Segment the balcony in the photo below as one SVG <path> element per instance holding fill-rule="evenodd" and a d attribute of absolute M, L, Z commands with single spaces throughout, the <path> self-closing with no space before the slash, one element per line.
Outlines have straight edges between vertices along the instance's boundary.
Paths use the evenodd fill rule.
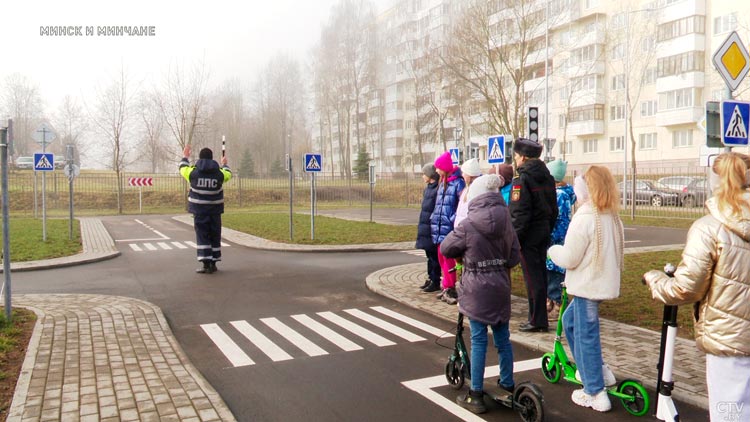
<path fill-rule="evenodd" d="M 395 120 L 399 120 L 403 119 L 403 114 L 404 114 L 402 110 L 390 110 L 392 111 L 387 111 L 385 114 L 385 119 L 386 121 Z"/>
<path fill-rule="evenodd" d="M 402 148 L 400 147 L 395 147 L 391 148 L 386 148 L 385 153 L 386 156 L 400 156 L 402 153 Z"/>
<path fill-rule="evenodd" d="M 696 123 L 701 120 L 704 116 L 705 111 L 703 107 L 686 107 L 686 108 L 663 110 L 659 110 L 656 117 L 656 125 L 663 127 Z"/>
<path fill-rule="evenodd" d="M 544 90 L 545 84 L 545 77 L 539 77 L 541 78 L 530 79 L 524 82 L 523 87 L 523 92 L 531 92 L 539 89 Z M 550 81 L 551 86 L 552 81 Z"/>
<path fill-rule="evenodd" d="M 604 75 L 606 71 L 606 62 L 603 60 L 598 60 L 596 61 L 590 61 L 584 62 L 561 69 L 562 75 L 569 78 L 589 74 Z"/>
<path fill-rule="evenodd" d="M 706 15 L 706 0 L 683 0 L 674 3 L 661 9 L 659 20 L 659 22 L 668 22 L 694 15 Z"/>
<path fill-rule="evenodd" d="M 573 136 L 578 136 L 599 135 L 604 134 L 604 120 L 587 120 L 589 121 L 571 122 L 568 123 L 567 134 Z"/>
<path fill-rule="evenodd" d="M 394 130 L 390 130 L 386 131 L 385 136 L 386 139 L 394 139 L 403 137 L 403 130 L 401 129 L 396 129 Z"/>
<path fill-rule="evenodd" d="M 598 89 L 582 89 L 576 92 L 571 93 L 570 106 L 575 107 L 586 106 L 596 104 L 606 104 L 606 96 L 602 87 Z"/>
<path fill-rule="evenodd" d="M 691 51 L 706 51 L 706 38 L 704 34 L 697 34 L 693 33 L 657 43 L 657 59 Z M 708 53 L 706 57 L 710 57 Z"/>
<path fill-rule="evenodd" d="M 705 72 L 688 72 L 681 74 L 658 78 L 656 84 L 656 90 L 658 93 L 671 91 L 684 88 L 693 88 L 691 87 L 701 88 L 705 86 Z"/>

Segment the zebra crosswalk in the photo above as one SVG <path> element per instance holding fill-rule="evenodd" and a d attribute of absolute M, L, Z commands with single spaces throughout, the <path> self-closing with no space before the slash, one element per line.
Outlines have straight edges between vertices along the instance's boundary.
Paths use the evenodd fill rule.
<path fill-rule="evenodd" d="M 425 252 L 424 250 L 418 249 L 414 249 L 412 250 L 403 250 L 400 252 L 404 253 L 420 257 L 424 258 L 425 256 L 426 258 Z"/>
<path fill-rule="evenodd" d="M 179 241 L 161 241 L 159 242 L 128 243 L 128 245 L 132 250 L 137 252 L 182 249 L 186 249 L 190 248 L 197 249 L 196 243 L 191 241 L 177 242 Z M 221 241 L 221 247 L 228 247 L 231 245 Z"/>
<path fill-rule="evenodd" d="M 303 314 L 291 315 L 285 318 L 270 317 L 261 318 L 254 322 L 244 320 L 232 321 L 228 323 L 210 323 L 199 325 L 203 331 L 233 367 L 250 366 L 267 359 L 273 362 L 277 362 L 295 359 L 294 355 L 314 357 L 323 356 L 340 351 L 348 352 L 362 350 L 367 346 L 384 347 L 395 345 L 402 340 L 412 343 L 427 340 L 423 333 L 442 338 L 453 337 L 451 333 L 381 306 L 375 306 L 366 310 L 348 309 L 338 312 L 318 312 L 313 315 Z M 283 350 L 290 345 L 295 346 L 291 349 Z"/>

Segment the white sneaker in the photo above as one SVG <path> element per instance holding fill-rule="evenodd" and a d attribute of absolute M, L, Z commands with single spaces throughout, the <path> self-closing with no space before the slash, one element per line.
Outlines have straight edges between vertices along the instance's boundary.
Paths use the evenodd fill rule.
<path fill-rule="evenodd" d="M 603 381 L 605 386 L 608 387 L 614 386 L 617 382 L 615 377 L 613 373 L 606 363 L 602 367 Z M 575 377 L 576 381 L 582 382 L 581 379 L 580 374 L 578 370 L 576 370 Z"/>
<path fill-rule="evenodd" d="M 600 412 L 606 412 L 611 410 L 611 403 L 606 390 L 603 390 L 594 396 L 585 393 L 583 389 L 578 389 L 573 392 L 571 396 L 572 401 L 576 404 L 583 407 L 589 407 Z"/>

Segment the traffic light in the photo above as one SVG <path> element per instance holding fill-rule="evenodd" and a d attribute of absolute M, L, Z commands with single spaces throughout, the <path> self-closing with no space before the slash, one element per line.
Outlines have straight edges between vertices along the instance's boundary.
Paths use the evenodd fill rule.
<path fill-rule="evenodd" d="M 720 106 L 720 102 L 716 101 L 708 101 L 706 104 L 706 113 L 705 118 L 706 128 L 706 146 L 713 148 L 723 148 L 724 146 L 721 140 Z"/>
<path fill-rule="evenodd" d="M 535 142 L 539 142 L 538 128 L 539 130 L 538 117 L 539 117 L 538 112 L 538 107 L 528 107 L 528 125 L 529 139 Z"/>

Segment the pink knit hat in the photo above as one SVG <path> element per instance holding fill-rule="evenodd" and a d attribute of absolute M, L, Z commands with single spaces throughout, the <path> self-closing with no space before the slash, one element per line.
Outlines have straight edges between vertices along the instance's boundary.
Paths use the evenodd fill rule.
<path fill-rule="evenodd" d="M 450 152 L 446 151 L 435 160 L 434 164 L 436 168 L 448 173 L 452 171 L 454 167 L 452 158 Z"/>

